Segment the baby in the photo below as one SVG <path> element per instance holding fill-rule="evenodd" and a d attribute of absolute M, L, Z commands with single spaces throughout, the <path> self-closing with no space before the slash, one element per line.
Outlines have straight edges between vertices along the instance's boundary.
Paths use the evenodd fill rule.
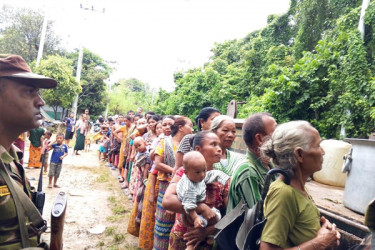
<path fill-rule="evenodd" d="M 208 218 L 204 218 L 202 215 L 198 215 L 195 209 L 197 208 L 197 203 L 204 201 L 206 196 L 206 184 L 214 182 L 218 182 L 224 185 L 226 184 L 230 177 L 222 171 L 217 170 L 213 170 L 206 172 L 206 163 L 204 158 L 202 154 L 197 151 L 192 151 L 184 155 L 183 160 L 184 174 L 180 180 L 177 184 L 177 195 L 183 206 L 188 216 L 194 223 L 194 228 L 202 227 L 206 227 Z M 221 219 L 220 211 L 215 208 L 211 208 L 216 214 L 216 222 Z"/>

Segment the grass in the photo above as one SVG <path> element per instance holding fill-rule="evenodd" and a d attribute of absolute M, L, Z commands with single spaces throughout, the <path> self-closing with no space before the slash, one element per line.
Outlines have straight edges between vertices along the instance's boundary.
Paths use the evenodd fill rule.
<path fill-rule="evenodd" d="M 121 215 L 111 215 L 113 216 L 108 216 L 106 219 L 107 221 L 111 223 L 115 223 L 119 221 L 119 220 L 123 218 L 123 216 Z"/>
<path fill-rule="evenodd" d="M 109 182 L 110 178 L 110 176 L 108 172 L 106 171 L 105 171 L 101 173 L 100 174 L 97 179 L 97 182 L 102 183 L 104 183 Z"/>
<path fill-rule="evenodd" d="M 104 167 L 104 163 L 100 163 L 100 168 L 96 168 L 93 170 L 97 175 L 96 180 L 98 184 L 111 191 L 114 195 L 107 197 L 108 207 L 112 210 L 112 215 L 106 217 L 107 227 L 105 231 L 103 236 L 97 244 L 98 249 L 111 249 L 115 250 L 119 249 L 140 250 L 137 246 L 137 239 L 134 237 L 126 233 L 129 215 L 133 206 L 128 202 L 124 202 L 125 197 L 123 193 L 118 184 L 117 179 L 108 169 L 109 168 Z"/>

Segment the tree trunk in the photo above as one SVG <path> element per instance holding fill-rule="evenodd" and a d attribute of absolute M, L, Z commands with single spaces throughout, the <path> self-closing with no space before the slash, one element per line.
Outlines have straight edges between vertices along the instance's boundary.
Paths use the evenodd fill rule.
<path fill-rule="evenodd" d="M 54 114 L 54 118 L 56 121 L 57 115 L 57 106 L 53 106 Z"/>

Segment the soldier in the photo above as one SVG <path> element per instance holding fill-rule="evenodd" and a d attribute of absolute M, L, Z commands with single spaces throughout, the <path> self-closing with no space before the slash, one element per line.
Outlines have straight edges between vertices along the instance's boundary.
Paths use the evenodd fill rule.
<path fill-rule="evenodd" d="M 38 212 L 29 199 L 32 196 L 29 184 L 23 168 L 19 162 L 19 158 L 15 147 L 11 144 L 21 133 L 39 127 L 42 121 L 42 117 L 40 109 L 45 103 L 39 94 L 39 88 L 56 88 L 57 82 L 53 79 L 32 73 L 30 69 L 22 57 L 15 55 L 0 55 L 0 249 L 18 249 L 38 246 L 41 232 L 45 230 L 46 225 Z"/>

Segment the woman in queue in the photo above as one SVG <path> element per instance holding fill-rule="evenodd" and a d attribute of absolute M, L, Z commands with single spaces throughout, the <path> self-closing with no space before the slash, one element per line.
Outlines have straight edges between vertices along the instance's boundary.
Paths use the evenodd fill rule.
<path fill-rule="evenodd" d="M 188 231 L 182 220 L 181 214 L 185 214 L 185 211 L 177 196 L 176 189 L 177 183 L 181 178 L 183 174 L 183 168 L 180 168 L 176 173 L 171 182 L 171 183 L 166 192 L 162 204 L 165 209 L 173 211 L 177 213 L 176 220 L 171 232 L 169 242 L 169 249 L 178 250 L 186 249 L 187 244 L 193 246 L 198 249 L 212 249 L 213 234 L 215 233 L 214 225 L 210 225 L 204 228 L 202 227 L 191 229 Z M 219 137 L 216 134 L 210 131 L 203 131 L 196 134 L 193 140 L 193 148 L 201 153 L 205 159 L 207 171 L 213 170 L 213 165 L 219 162 L 222 154 Z M 225 211 L 228 195 L 229 180 L 225 186 L 217 182 L 207 184 L 206 189 L 206 200 L 198 205 L 197 212 L 202 211 L 202 206 L 214 207 L 218 209 L 223 215 Z M 211 241 L 211 245 L 206 243 Z"/>
<path fill-rule="evenodd" d="M 162 204 L 164 193 L 169 184 L 175 163 L 175 154 L 182 138 L 186 135 L 193 133 L 193 125 L 190 119 L 186 117 L 180 117 L 176 119 L 171 127 L 171 136 L 165 137 L 155 149 L 155 168 L 158 172 L 157 179 L 159 183 L 159 188 L 155 218 L 154 242 L 153 243 L 155 249 L 168 249 L 169 234 L 175 221 L 175 214 L 167 212 L 163 207 Z M 164 128 L 165 124 L 165 120 L 164 118 L 162 125 Z"/>
<path fill-rule="evenodd" d="M 222 171 L 230 176 L 231 176 L 234 169 L 238 162 L 244 158 L 244 156 L 229 150 L 233 143 L 236 137 L 236 128 L 234 120 L 230 117 L 225 115 L 219 115 L 214 118 L 211 123 L 210 130 L 216 134 L 219 138 L 220 142 L 220 146 L 222 150 L 222 155 L 219 163 L 214 164 L 213 168 Z"/>
<path fill-rule="evenodd" d="M 196 117 L 195 120 L 196 125 L 198 129 L 198 131 L 203 131 L 210 130 L 211 123 L 214 118 L 220 115 L 220 111 L 215 108 L 211 107 L 204 107 Z M 173 177 L 175 172 L 182 166 L 182 161 L 184 154 L 185 154 L 193 150 L 190 141 L 194 134 L 189 134 L 184 137 L 181 141 L 179 147 L 177 151 L 175 165 L 172 176 Z"/>
<path fill-rule="evenodd" d="M 309 123 L 305 121 L 291 121 L 278 126 L 271 137 L 262 145 L 261 152 L 264 156 L 270 158 L 276 167 L 287 171 L 291 178 L 290 185 L 285 184 L 280 178 L 271 184 L 264 205 L 264 216 L 268 219 L 262 233 L 260 248 L 262 250 L 284 249 L 309 250 L 330 249 L 339 245 L 340 234 L 337 230 L 335 224 L 331 224 L 328 220 L 320 216 L 319 212 L 305 186 L 307 179 L 314 173 L 322 169 L 324 150 L 319 146 L 322 140 L 317 130 Z"/>

